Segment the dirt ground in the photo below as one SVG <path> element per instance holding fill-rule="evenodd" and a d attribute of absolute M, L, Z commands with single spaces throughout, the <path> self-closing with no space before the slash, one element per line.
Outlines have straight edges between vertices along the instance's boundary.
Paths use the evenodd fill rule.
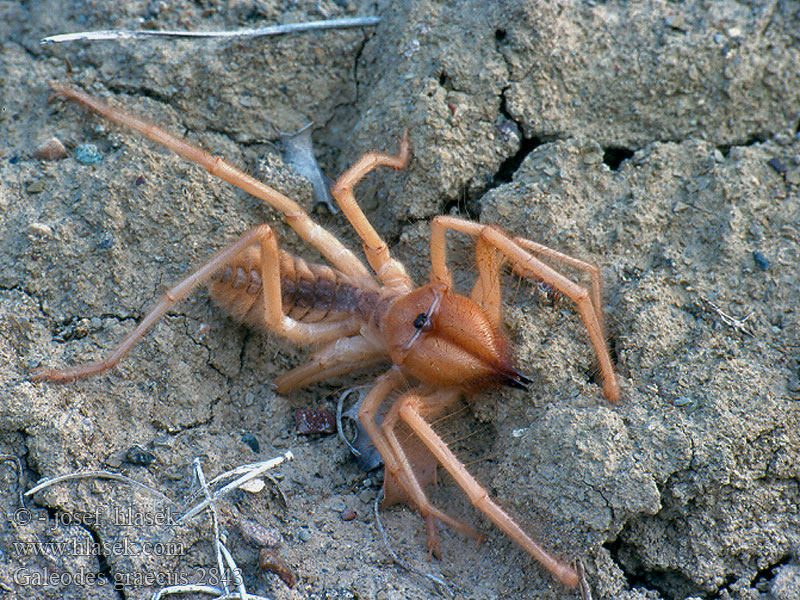
<path fill-rule="evenodd" d="M 292 452 L 295 458 L 275 470 L 280 490 L 240 491 L 219 503 L 220 526 L 250 592 L 278 599 L 577 598 L 475 511 L 448 476 L 430 494 L 444 509 L 486 531 L 481 546 L 444 530 L 441 560 L 428 561 L 423 521 L 401 505 L 380 514 L 392 548 L 415 572 L 397 566 L 378 531 L 372 509 L 382 474 L 362 472 L 336 435 L 298 435 L 295 409 L 334 408 L 343 390 L 371 383 L 375 370 L 279 397 L 270 385 L 273 377 L 302 362 L 305 350 L 239 326 L 214 307 L 204 290 L 174 308 L 116 370 L 72 385 L 32 384 L 26 375 L 39 364 L 56 367 L 101 358 L 130 330 L 165 289 L 257 223 L 271 222 L 287 248 L 313 258 L 273 210 L 151 143 L 49 95 L 48 80 L 66 81 L 186 136 L 312 208 L 312 186 L 283 163 L 277 136 L 314 120 L 313 139 L 322 169 L 333 178 L 368 149 L 393 150 L 402 130 L 408 127 L 415 154 L 407 171 L 374 173 L 356 191 L 366 213 L 419 283 L 427 279 L 429 218 L 451 213 L 488 223 L 599 264 L 603 275 L 609 340 L 624 399 L 613 407 L 603 398 L 586 333 L 573 307 L 508 276 L 504 320 L 532 390 L 490 390 L 436 427 L 497 501 L 549 550 L 566 560 L 582 559 L 594 598 L 788 600 L 800 595 L 800 2 L 751 2 L 396 2 L 243 0 L 75 2 L 0 2 L 0 362 L 0 502 L 5 518 L 0 542 L 0 596 L 4 598 L 140 599 L 177 580 L 215 584 L 212 528 L 206 515 L 174 528 L 157 518 L 185 506 L 197 488 L 191 464 L 198 457 L 208 479 L 236 466 Z M 130 41 L 39 45 L 44 35 L 93 29 L 231 29 L 353 15 L 379 15 L 377 27 L 231 42 Z M 279 553 L 299 580 L 294 588 L 257 566 L 258 549 L 243 538 L 236 523 L 256 521 L 283 538 Z M 20 502 L 37 479 L 91 470 L 121 473 L 160 491 L 167 498 L 115 481 L 93 478 L 56 484 Z M 474 276 L 470 243 L 454 237 L 450 246 L 455 277 L 465 288 Z M 359 244 L 341 216 L 316 207 L 311 214 L 355 249 Z M 52 135 L 66 145 L 66 160 L 42 161 L 34 153 Z M 93 143 L 103 159 L 87 166 L 75 159 Z M 120 514 L 147 517 L 159 523 L 127 522 Z M 447 582 L 447 591 L 420 572 Z"/>

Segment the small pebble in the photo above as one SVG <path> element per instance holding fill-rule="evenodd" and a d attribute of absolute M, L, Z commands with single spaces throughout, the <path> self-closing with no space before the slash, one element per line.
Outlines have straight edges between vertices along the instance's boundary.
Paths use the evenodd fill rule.
<path fill-rule="evenodd" d="M 95 164 L 102 161 L 102 155 L 95 144 L 85 143 L 87 144 L 82 144 L 76 147 L 75 152 L 75 159 L 81 164 L 87 166 Z"/>
<path fill-rule="evenodd" d="M 29 224 L 28 229 L 31 234 L 33 234 L 44 237 L 52 237 L 54 233 L 51 227 L 47 224 L 38 222 L 33 223 Z"/>
<path fill-rule="evenodd" d="M 782 175 L 786 174 L 787 168 L 781 161 L 781 160 L 776 157 L 774 157 L 766 163 L 773 168 L 777 172 Z"/>
<path fill-rule="evenodd" d="M 155 461 L 155 457 L 154 454 L 144 449 L 138 445 L 133 445 L 126 453 L 125 458 L 125 462 L 135 466 L 142 466 L 147 467 Z"/>
<path fill-rule="evenodd" d="M 766 272 L 769 269 L 771 262 L 759 251 L 755 249 L 752 253 L 753 259 L 757 267 Z"/>
<path fill-rule="evenodd" d="M 258 441 L 253 434 L 249 433 L 244 433 L 241 437 L 242 442 L 246 444 L 254 453 L 258 454 L 260 451 L 260 446 Z"/>
<path fill-rule="evenodd" d="M 45 188 L 44 181 L 40 179 L 38 179 L 26 185 L 26 191 L 31 194 L 39 193 L 43 192 Z"/>
<path fill-rule="evenodd" d="M 680 407 L 688 405 L 692 402 L 691 398 L 687 397 L 678 397 L 673 401 L 673 405 L 676 406 Z"/>
<path fill-rule="evenodd" d="M 329 507 L 331 511 L 336 512 L 341 512 L 345 510 L 346 506 L 345 501 L 340 498 L 333 498 L 330 503 Z"/>
<path fill-rule="evenodd" d="M 95 245 L 95 247 L 100 250 L 104 250 L 108 249 L 114 245 L 114 240 L 113 236 L 109 236 L 105 236 L 99 241 Z"/>
<path fill-rule="evenodd" d="M 307 542 L 311 540 L 313 536 L 311 532 L 307 529 L 305 528 L 301 528 L 298 534 L 299 539 L 303 542 Z"/>
<path fill-rule="evenodd" d="M 328 409 L 299 409 L 295 411 L 295 418 L 296 432 L 301 435 L 306 435 L 316 433 L 334 433 L 336 430 L 336 424 L 334 415 Z"/>
<path fill-rule="evenodd" d="M 277 548 L 282 545 L 282 541 L 280 533 L 275 528 L 268 528 L 255 521 L 248 519 L 242 519 L 237 522 L 238 529 L 245 541 L 258 547 Z"/>
<path fill-rule="evenodd" d="M 594 148 L 587 151 L 583 154 L 583 162 L 588 165 L 593 165 L 598 164 L 602 161 L 603 157 L 603 153 L 598 148 Z"/>
<path fill-rule="evenodd" d="M 341 520 L 346 522 L 351 521 L 355 519 L 357 515 L 357 513 L 351 509 L 346 509 L 340 512 L 340 516 Z"/>
<path fill-rule="evenodd" d="M 40 160 L 49 161 L 54 161 L 63 159 L 67 157 L 67 152 L 62 142 L 57 137 L 50 137 L 34 151 L 34 157 Z"/>

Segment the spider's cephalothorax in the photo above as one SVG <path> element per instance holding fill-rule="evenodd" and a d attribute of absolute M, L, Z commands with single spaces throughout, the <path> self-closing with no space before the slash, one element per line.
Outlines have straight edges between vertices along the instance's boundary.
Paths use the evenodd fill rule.
<path fill-rule="evenodd" d="M 403 367 L 417 380 L 439 387 L 454 386 L 469 389 L 492 384 L 506 384 L 522 388 L 527 381 L 514 367 L 511 346 L 506 336 L 489 318 L 480 306 L 466 297 L 453 292 L 448 286 L 438 283 L 429 283 L 396 300 L 386 315 L 387 326 L 385 334 L 389 356 L 394 364 Z"/>
<path fill-rule="evenodd" d="M 105 360 L 63 370 L 40 369 L 31 376 L 33 381 L 65 382 L 110 370 L 169 308 L 205 281 L 217 303 L 243 322 L 257 325 L 294 342 L 318 347 L 306 362 L 274 380 L 280 393 L 382 362 L 391 364 L 360 404 L 359 418 L 383 459 L 387 479 L 426 520 L 429 550 L 438 554 L 437 521 L 441 521 L 475 538 L 478 532 L 435 507 L 426 496 L 404 442 L 396 434 L 401 421 L 453 477 L 475 506 L 565 584 L 573 586 L 580 582 L 576 571 L 541 548 L 492 500 L 425 420 L 456 401 L 464 391 L 495 383 L 525 388 L 531 382 L 514 368 L 510 343 L 501 330 L 500 268 L 507 263 L 516 275 L 541 281 L 576 304 L 598 358 L 606 398 L 613 403 L 619 398 L 619 388 L 605 343 L 599 270 L 594 266 L 527 239 L 510 236 L 498 228 L 449 216 L 436 216 L 431 223 L 431 283 L 416 288 L 354 200 L 353 186 L 378 165 L 404 169 L 411 157 L 407 133 L 402 135 L 397 156 L 369 152 L 339 178 L 331 193 L 362 241 L 369 268 L 334 236 L 313 221 L 297 203 L 218 158 L 149 123 L 112 108 L 81 91 L 51 83 L 56 93 L 85 105 L 110 120 L 136 129 L 151 139 L 206 167 L 209 171 L 281 211 L 297 235 L 320 252 L 331 265 L 313 265 L 280 249 L 268 223 L 258 226 L 212 257 L 206 264 L 168 291 L 127 338 Z M 474 238 L 478 279 L 467 296 L 455 293 L 446 261 L 446 231 L 455 231 Z M 553 269 L 551 263 L 563 263 L 590 275 L 592 285 L 587 289 Z M 386 401 L 392 400 L 379 425 L 375 416 Z"/>

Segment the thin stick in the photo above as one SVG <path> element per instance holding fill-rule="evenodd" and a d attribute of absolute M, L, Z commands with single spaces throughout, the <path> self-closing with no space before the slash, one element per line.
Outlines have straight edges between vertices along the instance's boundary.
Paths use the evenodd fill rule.
<path fill-rule="evenodd" d="M 205 475 L 202 469 L 200 458 L 193 459 L 193 468 L 200 487 L 207 500 L 207 507 L 211 518 L 214 535 L 214 546 L 218 572 L 220 573 L 224 593 L 227 595 L 230 591 L 227 584 L 227 578 L 221 576 L 225 573 L 223 561 L 223 557 L 220 546 L 221 546 L 218 521 L 218 515 L 210 491 L 206 482 Z"/>
<path fill-rule="evenodd" d="M 242 600 L 246 600 L 249 596 L 245 589 L 243 580 L 241 576 L 241 571 L 236 564 L 232 556 L 224 544 L 218 539 L 217 540 L 219 549 L 224 557 L 226 563 L 227 563 L 235 584 L 239 591 L 239 594 Z"/>
<path fill-rule="evenodd" d="M 238 468 L 225 474 L 237 473 L 246 470 L 246 474 L 221 488 L 210 497 L 196 505 L 181 517 L 177 520 L 176 524 L 180 524 L 188 520 L 206 508 L 211 502 L 237 488 L 243 484 L 255 478 L 265 471 L 271 469 L 287 460 L 293 459 L 293 454 L 289 451 L 283 455 L 270 460 Z M 212 483 L 219 480 L 222 476 L 212 479 Z"/>
<path fill-rule="evenodd" d="M 749 313 L 741 319 L 732 316 L 723 311 L 720 307 L 710 300 L 701 295 L 700 294 L 700 299 L 727 325 L 746 335 L 754 336 L 753 332 L 751 331 L 746 322 L 753 314 Z"/>
<path fill-rule="evenodd" d="M 23 495 L 28 497 L 45 488 L 56 484 L 65 481 L 90 478 L 114 480 L 128 484 L 145 490 L 172 504 L 174 502 L 165 495 L 159 491 L 142 483 L 122 475 L 106 471 L 89 471 L 78 473 L 72 473 L 45 479 L 29 490 Z"/>
<path fill-rule="evenodd" d="M 186 585 L 179 585 L 162 588 L 151 597 L 151 600 L 160 600 L 164 596 L 172 594 L 178 594 L 201 593 L 217 596 L 216 600 L 236 600 L 242 597 L 236 592 L 225 594 L 221 588 L 213 586 L 192 584 Z M 246 597 L 250 600 L 271 600 L 268 598 L 248 593 Z"/>
<path fill-rule="evenodd" d="M 381 21 L 380 17 L 359 17 L 357 18 L 344 18 L 286 24 L 262 28 L 248 29 L 233 31 L 163 31 L 141 30 L 106 30 L 60 34 L 46 37 L 41 40 L 40 44 L 60 43 L 83 40 L 94 41 L 136 39 L 159 37 L 165 37 L 189 39 L 231 39 L 248 37 L 252 38 L 304 32 L 316 30 L 351 28 L 377 25 Z"/>

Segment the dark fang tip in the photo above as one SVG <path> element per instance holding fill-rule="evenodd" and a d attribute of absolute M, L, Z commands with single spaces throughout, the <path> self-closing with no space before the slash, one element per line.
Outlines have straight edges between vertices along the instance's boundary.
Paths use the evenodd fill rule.
<path fill-rule="evenodd" d="M 527 390 L 528 386 L 532 384 L 532 380 L 515 370 L 513 370 L 504 374 L 505 377 L 502 383 L 510 387 L 517 389 Z"/>

